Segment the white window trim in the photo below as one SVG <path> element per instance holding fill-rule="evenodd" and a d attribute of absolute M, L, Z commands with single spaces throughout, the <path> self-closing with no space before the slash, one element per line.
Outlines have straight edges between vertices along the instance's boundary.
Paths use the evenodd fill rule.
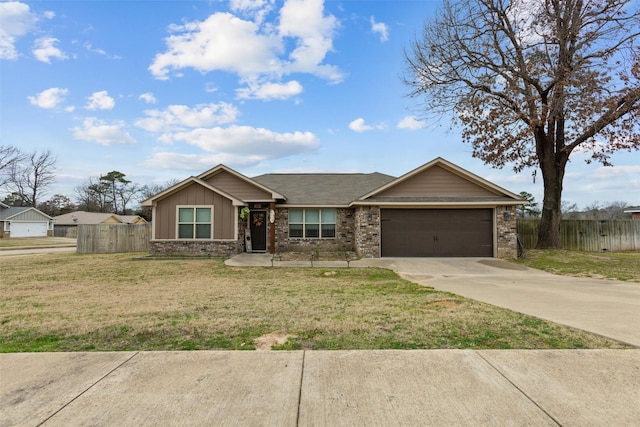
<path fill-rule="evenodd" d="M 301 240 L 307 239 L 312 240 L 335 240 L 337 236 L 337 208 L 305 207 L 292 207 L 287 210 L 289 211 L 294 210 L 303 210 L 303 219 L 302 223 L 296 222 L 293 224 L 302 224 L 303 237 L 292 237 L 290 234 L 290 224 L 291 226 L 290 216 L 288 216 L 289 220 L 287 225 L 288 229 L 288 239 Z M 318 210 L 319 212 L 319 230 L 320 237 L 306 237 L 306 210 Z M 334 224 L 334 236 L 328 237 L 323 237 L 322 234 L 322 210 L 333 210 L 335 214 L 335 222 L 331 223 L 324 223 L 327 224 Z"/>
<path fill-rule="evenodd" d="M 197 241 L 214 240 L 214 205 L 176 205 L 175 233 L 175 239 L 185 241 Z M 211 233 L 209 238 L 196 238 L 194 229 L 194 238 L 179 238 L 179 224 L 180 226 L 179 217 L 179 212 L 181 208 L 189 208 L 193 209 L 200 208 L 211 208 Z"/>

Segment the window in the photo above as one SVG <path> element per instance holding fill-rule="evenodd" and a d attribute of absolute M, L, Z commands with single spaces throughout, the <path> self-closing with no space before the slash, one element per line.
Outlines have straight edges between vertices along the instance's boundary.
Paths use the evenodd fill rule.
<path fill-rule="evenodd" d="M 335 238 L 336 232 L 336 209 L 289 209 L 289 238 Z"/>
<path fill-rule="evenodd" d="M 178 207 L 178 239 L 212 239 L 212 216 L 213 207 Z"/>

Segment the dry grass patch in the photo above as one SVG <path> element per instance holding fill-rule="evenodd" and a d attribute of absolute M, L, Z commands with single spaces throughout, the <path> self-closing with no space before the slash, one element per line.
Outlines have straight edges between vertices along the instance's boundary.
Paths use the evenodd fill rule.
<path fill-rule="evenodd" d="M 527 250 L 524 259 L 519 260 L 519 262 L 533 268 L 544 270 L 556 274 L 604 279 L 615 279 L 625 281 L 640 282 L 640 252 L 607 253 L 609 252 L 596 253 L 562 250 Z"/>
<path fill-rule="evenodd" d="M 497 348 L 609 348 L 622 346 L 607 339 L 411 283 L 384 269 L 241 268 L 224 266 L 221 261 L 212 259 L 189 259 L 134 261 L 130 255 L 82 255 L 69 253 L 4 257 L 0 258 L 3 279 L 0 285 L 0 351 L 155 350 L 198 349 L 255 349 L 258 338 L 276 333 L 287 337 L 286 341 L 272 344 L 274 349 Z"/>

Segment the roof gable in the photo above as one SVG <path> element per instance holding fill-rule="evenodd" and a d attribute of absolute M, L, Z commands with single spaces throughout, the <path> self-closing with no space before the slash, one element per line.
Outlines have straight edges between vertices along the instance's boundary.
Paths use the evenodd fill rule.
<path fill-rule="evenodd" d="M 17 220 L 32 221 L 36 219 L 40 219 L 48 221 L 54 219 L 33 207 L 7 207 L 0 210 L 0 220 Z"/>
<path fill-rule="evenodd" d="M 416 198 L 471 198 L 475 199 L 490 198 L 506 198 L 521 201 L 520 197 L 462 168 L 439 157 L 376 189 L 363 196 L 359 200 Z"/>
<path fill-rule="evenodd" d="M 214 186 L 245 201 L 269 201 L 275 199 L 287 199 L 284 195 L 274 190 L 223 165 L 219 165 L 199 175 L 198 178 L 209 183 Z"/>
<path fill-rule="evenodd" d="M 234 206 L 245 206 L 245 202 L 222 190 L 213 186 L 207 182 L 192 176 L 162 192 L 146 200 L 141 203 L 142 206 L 152 206 L 159 201 L 175 194 L 193 185 L 198 185 L 203 187 L 208 190 L 218 194 L 232 201 Z"/>

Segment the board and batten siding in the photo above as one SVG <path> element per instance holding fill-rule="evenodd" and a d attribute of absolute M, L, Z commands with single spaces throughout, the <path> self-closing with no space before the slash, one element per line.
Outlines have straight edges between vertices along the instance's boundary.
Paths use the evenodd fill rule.
<path fill-rule="evenodd" d="M 20 213 L 10 218 L 10 221 L 15 222 L 47 222 L 51 220 L 38 211 L 31 209 Z"/>
<path fill-rule="evenodd" d="M 221 171 L 216 174 L 205 179 L 206 182 L 219 189 L 243 200 L 252 201 L 263 201 L 272 199 L 271 194 L 258 188 L 226 171 Z"/>
<path fill-rule="evenodd" d="M 213 240 L 224 240 L 235 239 L 235 226 L 237 211 L 231 200 L 200 185 L 194 183 L 190 186 L 179 192 L 169 196 L 159 201 L 156 207 L 153 225 L 155 228 L 155 239 L 176 239 L 177 210 L 177 206 L 213 206 Z"/>
<path fill-rule="evenodd" d="M 376 195 L 376 196 L 391 197 L 432 196 L 496 196 L 496 193 L 481 187 L 468 180 L 445 169 L 439 166 L 435 166 L 403 181 Z"/>

